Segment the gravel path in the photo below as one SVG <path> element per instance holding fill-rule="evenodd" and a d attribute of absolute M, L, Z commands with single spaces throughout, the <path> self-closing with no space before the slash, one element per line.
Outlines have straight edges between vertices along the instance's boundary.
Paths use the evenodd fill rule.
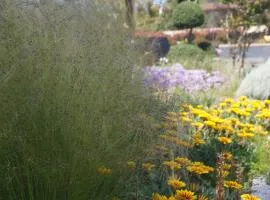
<path fill-rule="evenodd" d="M 253 180 L 252 189 L 251 187 L 252 191 L 252 194 L 256 196 L 261 198 L 261 200 L 270 200 L 270 185 L 267 185 L 264 177 L 258 177 Z"/>

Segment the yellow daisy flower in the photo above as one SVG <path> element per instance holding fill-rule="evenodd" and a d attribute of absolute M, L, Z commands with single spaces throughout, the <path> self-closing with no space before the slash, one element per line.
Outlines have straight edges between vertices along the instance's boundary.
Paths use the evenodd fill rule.
<path fill-rule="evenodd" d="M 205 125 L 204 124 L 200 122 L 194 122 L 190 124 L 195 127 L 200 129 L 201 128 Z"/>
<path fill-rule="evenodd" d="M 175 196 L 176 199 L 179 200 L 195 200 L 196 198 L 195 194 L 194 193 L 194 192 L 187 190 L 177 190 Z"/>
<path fill-rule="evenodd" d="M 235 181 L 224 181 L 224 187 L 233 189 L 238 190 L 242 188 L 243 186 L 237 182 Z"/>
<path fill-rule="evenodd" d="M 241 197 L 242 200 L 261 200 L 261 198 L 248 194 L 242 194 Z"/>
<path fill-rule="evenodd" d="M 198 200 L 208 200 L 208 197 L 204 195 L 199 195 L 198 198 Z"/>
<path fill-rule="evenodd" d="M 245 101 L 248 100 L 247 96 L 242 96 L 238 99 L 241 101 Z"/>
<path fill-rule="evenodd" d="M 167 182 L 168 185 L 172 187 L 172 188 L 176 190 L 177 189 L 179 189 L 186 186 L 187 185 L 183 182 L 177 179 L 173 178 L 169 178 L 169 180 Z"/>
<path fill-rule="evenodd" d="M 231 98 L 226 98 L 224 101 L 224 103 L 229 104 L 233 103 L 235 101 Z"/>
<path fill-rule="evenodd" d="M 233 157 L 232 153 L 228 152 L 223 152 L 222 154 L 226 160 L 231 160 Z"/>
<path fill-rule="evenodd" d="M 227 137 L 218 137 L 217 139 L 220 143 L 224 144 L 228 144 L 232 143 L 232 139 L 231 139 Z"/>
<path fill-rule="evenodd" d="M 207 121 L 209 120 L 205 121 L 204 120 L 204 124 L 207 126 L 211 127 L 215 127 L 216 125 L 216 123 L 212 121 Z"/>
<path fill-rule="evenodd" d="M 188 158 L 182 157 L 178 157 L 174 159 L 176 160 L 175 161 L 181 165 L 183 166 L 188 165 L 192 163 Z"/>
<path fill-rule="evenodd" d="M 159 193 L 154 193 L 152 196 L 152 200 L 168 200 L 168 198 L 166 196 L 158 194 Z"/>
<path fill-rule="evenodd" d="M 163 164 L 167 166 L 172 170 L 177 170 L 181 168 L 181 165 L 178 163 L 174 161 L 164 161 Z"/>
<path fill-rule="evenodd" d="M 148 171 L 151 171 L 153 167 L 154 167 L 156 166 L 150 163 L 143 163 L 142 166 L 142 168 Z"/>
<path fill-rule="evenodd" d="M 180 121 L 181 120 L 184 122 L 192 122 L 192 119 L 191 119 L 187 117 L 180 117 Z"/>
<path fill-rule="evenodd" d="M 133 169 L 137 166 L 136 165 L 134 161 L 128 161 L 127 164 L 128 168 Z"/>
<path fill-rule="evenodd" d="M 200 162 L 195 162 L 193 163 L 189 166 L 187 168 L 188 171 L 193 173 L 201 175 L 202 174 L 206 174 L 214 171 L 214 168 L 207 166 Z"/>
<path fill-rule="evenodd" d="M 196 133 L 195 135 L 194 133 L 193 140 L 193 144 L 196 145 L 205 144 L 205 142 L 202 138 L 202 137 L 201 133 Z"/>
<path fill-rule="evenodd" d="M 112 170 L 111 172 L 111 169 L 104 166 L 100 166 L 97 170 L 97 172 L 101 175 L 106 175 L 111 174 Z"/>

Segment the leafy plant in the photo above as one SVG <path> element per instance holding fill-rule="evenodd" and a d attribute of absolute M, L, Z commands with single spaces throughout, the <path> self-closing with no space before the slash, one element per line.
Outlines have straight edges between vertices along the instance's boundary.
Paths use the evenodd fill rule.
<path fill-rule="evenodd" d="M 179 112 L 170 112 L 166 115 L 164 125 L 164 132 L 161 136 L 163 143 L 159 155 L 163 155 L 164 162 L 162 164 L 166 166 L 169 172 L 167 184 L 173 189 L 168 198 L 168 194 L 165 196 L 155 193 L 152 199 L 156 200 L 162 197 L 165 199 L 184 199 L 184 197 L 194 199 L 196 195 L 205 195 L 212 199 L 222 200 L 225 199 L 238 199 L 242 196 L 247 196 L 247 194 L 240 195 L 243 191 L 246 182 L 249 181 L 249 173 L 253 162 L 258 162 L 254 158 L 256 150 L 256 139 L 265 139 L 269 129 L 269 122 L 270 118 L 269 113 L 270 100 L 261 101 L 248 99 L 244 96 L 236 100 L 227 98 L 220 102 L 209 107 L 205 107 L 202 105 L 195 106 L 184 104 Z"/>
<path fill-rule="evenodd" d="M 182 44 L 173 45 L 168 55 L 168 58 L 174 62 L 177 60 L 175 59 L 180 59 L 182 57 L 187 57 L 191 58 L 192 57 L 196 59 L 201 59 L 203 58 L 205 54 L 202 49 L 199 48 L 195 45 L 182 43 Z"/>

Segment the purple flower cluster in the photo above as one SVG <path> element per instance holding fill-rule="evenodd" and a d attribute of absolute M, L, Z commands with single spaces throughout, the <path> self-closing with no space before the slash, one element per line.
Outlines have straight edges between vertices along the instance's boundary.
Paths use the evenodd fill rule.
<path fill-rule="evenodd" d="M 210 73 L 204 70 L 186 70 L 179 64 L 175 64 L 169 67 L 159 67 L 153 66 L 144 68 L 145 77 L 144 82 L 145 85 L 157 88 L 163 90 L 167 90 L 173 88 L 180 87 L 185 91 L 189 93 L 196 91 L 205 91 L 211 88 L 215 88 L 220 86 L 224 83 L 225 79 L 218 70 Z"/>

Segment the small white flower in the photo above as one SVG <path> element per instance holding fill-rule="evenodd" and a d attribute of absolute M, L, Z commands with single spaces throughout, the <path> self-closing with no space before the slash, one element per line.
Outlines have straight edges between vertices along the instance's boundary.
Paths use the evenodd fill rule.
<path fill-rule="evenodd" d="M 168 58 L 164 58 L 164 61 L 167 65 L 168 61 Z"/>

